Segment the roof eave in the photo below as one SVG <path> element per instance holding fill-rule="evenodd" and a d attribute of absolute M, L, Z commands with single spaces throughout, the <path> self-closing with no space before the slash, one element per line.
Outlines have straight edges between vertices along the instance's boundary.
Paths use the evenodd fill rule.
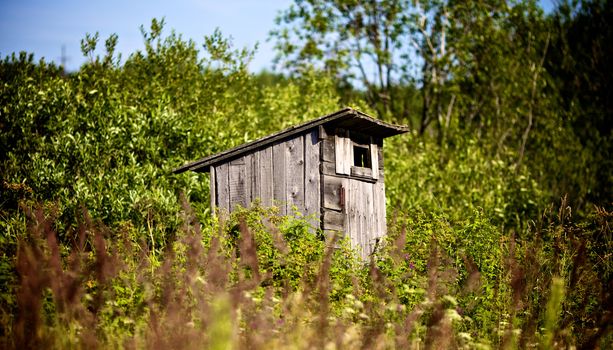
<path fill-rule="evenodd" d="M 386 123 L 368 116 L 368 115 L 350 108 L 345 108 L 336 112 L 292 127 L 284 130 L 221 152 L 208 156 L 174 169 L 173 173 L 178 174 L 189 170 L 199 172 L 209 172 L 210 166 L 218 163 L 238 156 L 244 152 L 265 147 L 273 143 L 321 125 L 337 122 L 347 119 L 351 116 L 357 116 L 381 128 L 379 129 L 390 131 L 380 137 L 388 137 L 404 133 L 409 131 L 408 127 Z"/>

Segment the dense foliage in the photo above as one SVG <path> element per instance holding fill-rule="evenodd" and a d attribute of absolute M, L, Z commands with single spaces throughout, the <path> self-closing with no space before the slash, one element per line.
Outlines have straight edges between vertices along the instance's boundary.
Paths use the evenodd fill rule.
<path fill-rule="evenodd" d="M 606 347 L 611 345 L 613 178 L 611 163 L 611 75 L 606 68 L 612 6 L 606 0 L 564 4 L 547 17 L 533 2 L 410 2 L 296 1 L 296 6 L 280 16 L 276 38 L 289 75 L 248 72 L 250 50 L 235 50 L 219 31 L 205 37 L 201 47 L 173 32 L 164 35 L 164 21 L 155 20 L 143 32 L 145 49 L 120 62 L 115 52 L 118 37 L 108 37 L 100 54 L 98 35 L 88 35 L 81 43 L 88 62 L 72 73 L 23 53 L 5 58 L 0 64 L 0 338 L 2 348 L 51 346 L 56 347 L 290 347 L 373 348 L 440 347 Z M 384 150 L 389 236 L 369 262 L 358 261 L 345 240 L 315 233 L 301 217 L 280 217 L 275 209 L 253 206 L 220 223 L 209 212 L 208 176 L 192 173 L 173 175 L 170 171 L 183 163 L 337 110 L 344 102 L 390 121 L 410 124 L 414 132 L 386 141 Z M 362 58 L 374 57 L 384 81 L 354 80 Z"/>

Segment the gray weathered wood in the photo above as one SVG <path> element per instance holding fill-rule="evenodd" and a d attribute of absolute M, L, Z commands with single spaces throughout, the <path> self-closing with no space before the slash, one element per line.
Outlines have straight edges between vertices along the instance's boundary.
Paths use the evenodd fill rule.
<path fill-rule="evenodd" d="M 239 205 L 247 207 L 255 198 L 260 198 L 264 206 L 278 205 L 280 214 L 285 215 L 292 212 L 294 207 L 305 215 L 314 227 L 318 225 L 328 234 L 334 231 L 343 231 L 364 260 L 373 252 L 376 240 L 386 234 L 386 213 L 382 138 L 369 133 L 368 127 L 354 130 L 348 123 L 349 132 L 345 126 L 329 125 L 312 128 L 264 147 L 254 148 L 248 152 L 220 163 L 212 163 L 208 166 L 211 173 L 211 207 L 218 207 L 221 214 L 235 210 Z M 354 146 L 369 147 L 370 167 L 355 167 L 353 156 Z"/>
<path fill-rule="evenodd" d="M 378 215 L 380 203 L 377 203 L 376 192 L 375 186 L 380 186 L 379 184 L 352 178 L 346 179 L 348 188 L 347 191 L 347 204 L 345 223 L 345 231 L 349 237 L 353 246 L 359 253 L 363 259 L 367 259 L 373 250 L 375 239 L 381 236 L 377 233 L 380 229 L 376 226 L 380 226 L 382 218 Z"/>
<path fill-rule="evenodd" d="M 255 184 L 255 177 L 254 160 L 255 156 L 254 153 L 249 153 L 244 155 L 245 165 L 245 202 L 247 207 L 249 207 L 251 202 L 254 200 Z"/>
<path fill-rule="evenodd" d="M 386 214 L 386 205 L 385 186 L 384 181 L 380 180 L 375 185 L 376 198 L 374 199 L 377 203 L 378 211 L 378 216 L 379 220 L 377 233 L 379 238 L 387 234 Z"/>
<path fill-rule="evenodd" d="M 321 179 L 319 167 L 320 147 L 318 136 L 318 131 L 314 130 L 310 133 L 305 135 L 304 139 L 305 177 L 304 189 L 305 205 L 305 214 L 309 219 L 310 227 L 317 227 L 319 219 L 321 201 L 320 196 L 321 191 L 320 186 L 320 181 Z"/>
<path fill-rule="evenodd" d="M 384 216 L 382 219 L 381 216 L 382 214 L 385 215 L 385 209 L 381 210 L 380 205 L 380 198 L 378 192 L 380 184 L 374 183 L 371 189 L 372 193 L 373 217 L 373 230 L 372 235 L 374 239 L 380 237 L 381 225 L 381 220 L 384 220 Z"/>
<path fill-rule="evenodd" d="M 379 166 L 378 157 L 379 159 L 378 147 L 373 138 L 371 136 L 370 153 L 372 174 L 372 179 L 378 179 L 378 170 Z"/>
<path fill-rule="evenodd" d="M 287 211 L 286 179 L 286 147 L 285 143 L 279 143 L 272 146 L 273 174 L 272 178 L 273 184 L 273 193 L 274 205 L 278 206 L 281 215 L 286 215 Z"/>
<path fill-rule="evenodd" d="M 365 209 L 364 216 L 365 214 L 365 223 L 364 238 L 365 236 L 364 246 L 365 258 L 369 256 L 372 252 L 372 245 L 374 241 L 375 237 L 376 228 L 374 224 L 375 222 L 373 219 L 374 215 L 373 190 L 376 185 L 369 183 L 362 183 L 363 192 Z"/>
<path fill-rule="evenodd" d="M 335 135 L 335 155 L 336 173 L 340 174 L 349 175 L 350 173 L 350 168 L 353 163 L 353 151 L 351 141 L 349 137 L 349 132 L 342 129 L 338 129 Z"/>
<path fill-rule="evenodd" d="M 326 130 L 324 126 L 323 125 L 319 125 L 317 129 L 317 136 L 318 140 L 322 140 L 328 138 L 328 135 Z"/>
<path fill-rule="evenodd" d="M 298 136 L 285 142 L 286 148 L 286 190 L 287 214 L 292 213 L 295 207 L 299 213 L 304 213 L 304 178 L 305 172 L 304 149 L 304 139 L 302 136 Z"/>
<path fill-rule="evenodd" d="M 259 197 L 264 207 L 269 207 L 273 205 L 273 164 L 272 147 L 267 147 L 257 152 L 258 166 L 258 172 L 259 176 L 257 180 L 256 180 L 259 191 Z"/>
<path fill-rule="evenodd" d="M 219 153 L 206 157 L 174 169 L 173 173 L 179 173 L 190 170 L 195 171 L 208 171 L 210 166 L 215 165 L 254 150 L 266 147 L 295 135 L 297 135 L 322 125 L 336 125 L 339 127 L 348 129 L 361 130 L 377 137 L 387 137 L 404 133 L 408 131 L 407 127 L 389 124 L 373 118 L 365 114 L 350 108 L 346 108 L 337 112 L 290 128 L 282 131 Z"/>
<path fill-rule="evenodd" d="M 358 241 L 360 245 L 360 251 L 363 258 L 366 254 L 365 249 L 368 239 L 367 230 L 368 228 L 366 222 L 367 211 L 366 194 L 364 190 L 366 183 L 357 180 L 356 187 L 358 192 L 356 196 L 357 198 L 357 203 L 359 214 L 359 237 Z"/>
<path fill-rule="evenodd" d="M 341 188 L 346 188 L 346 179 L 338 177 L 323 175 L 323 207 L 326 208 L 341 211 L 345 203 L 341 203 Z M 347 193 L 345 189 L 345 200 Z"/>
<path fill-rule="evenodd" d="M 321 173 L 325 175 L 336 175 L 336 168 L 335 163 L 326 161 L 322 161 L 319 166 L 320 170 Z"/>
<path fill-rule="evenodd" d="M 347 199 L 348 199 L 347 203 L 348 205 L 346 210 L 347 214 L 346 225 L 346 231 L 350 239 L 352 247 L 359 249 L 359 221 L 358 200 L 357 196 L 358 190 L 356 184 L 359 182 L 356 180 L 348 180 Z"/>
<path fill-rule="evenodd" d="M 344 228 L 345 222 L 345 213 L 331 210 L 324 209 L 323 215 L 323 219 L 324 225 L 326 230 L 330 230 L 343 231 L 346 229 Z"/>
<path fill-rule="evenodd" d="M 229 184 L 229 180 L 228 176 L 229 170 L 229 163 L 224 163 L 216 166 L 217 192 L 218 197 L 217 200 L 217 204 L 220 209 L 228 211 L 230 209 L 229 200 L 230 202 Z"/>
<path fill-rule="evenodd" d="M 242 157 L 229 162 L 229 181 L 230 203 L 230 211 L 234 211 L 239 205 L 243 207 L 247 207 L 246 194 L 245 171 L 245 159 Z"/>
<path fill-rule="evenodd" d="M 334 163 L 335 161 L 335 141 L 334 137 L 330 137 L 321 141 L 322 143 L 321 151 L 321 155 L 320 159 L 323 161 L 330 162 Z"/>
<path fill-rule="evenodd" d="M 261 185 L 262 181 L 261 166 L 261 162 L 260 158 L 261 150 L 253 152 L 253 180 L 252 197 L 252 201 L 261 200 Z"/>
<path fill-rule="evenodd" d="M 366 178 L 373 178 L 373 169 L 361 167 L 353 166 L 351 166 L 351 176 L 354 176 Z"/>
<path fill-rule="evenodd" d="M 211 165 L 210 172 L 210 202 L 211 212 L 214 217 L 215 213 L 215 208 L 217 207 L 216 182 L 217 182 L 216 175 L 215 167 Z"/>

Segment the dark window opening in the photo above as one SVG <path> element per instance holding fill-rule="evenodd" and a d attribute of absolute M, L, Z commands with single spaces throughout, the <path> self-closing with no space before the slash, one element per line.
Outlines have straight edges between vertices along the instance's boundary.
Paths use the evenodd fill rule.
<path fill-rule="evenodd" d="M 371 168 L 371 162 L 369 148 L 355 145 L 353 147 L 354 163 L 353 165 L 358 167 Z"/>

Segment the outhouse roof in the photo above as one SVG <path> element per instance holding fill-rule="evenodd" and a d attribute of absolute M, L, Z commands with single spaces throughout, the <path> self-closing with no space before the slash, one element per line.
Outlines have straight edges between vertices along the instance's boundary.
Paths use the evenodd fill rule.
<path fill-rule="evenodd" d="M 208 156 L 174 169 L 173 173 L 181 173 L 189 170 L 199 172 L 208 172 L 211 165 L 215 165 L 234 158 L 254 150 L 262 148 L 313 128 L 322 125 L 351 130 L 359 130 L 360 133 L 384 138 L 404 133 L 408 131 L 407 126 L 401 126 L 388 123 L 378 120 L 366 114 L 348 107 L 334 113 L 300 124 L 296 125 L 284 130 L 215 154 Z"/>

